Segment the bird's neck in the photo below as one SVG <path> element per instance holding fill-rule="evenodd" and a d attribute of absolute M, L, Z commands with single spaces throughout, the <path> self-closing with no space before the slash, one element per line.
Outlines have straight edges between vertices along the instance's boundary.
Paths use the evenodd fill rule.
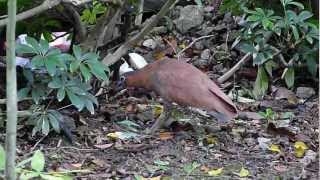
<path fill-rule="evenodd" d="M 149 88 L 145 86 L 149 85 L 148 84 L 148 78 L 149 74 L 144 72 L 145 71 L 137 70 L 135 71 L 127 77 L 126 85 L 129 87 L 144 88 Z"/>

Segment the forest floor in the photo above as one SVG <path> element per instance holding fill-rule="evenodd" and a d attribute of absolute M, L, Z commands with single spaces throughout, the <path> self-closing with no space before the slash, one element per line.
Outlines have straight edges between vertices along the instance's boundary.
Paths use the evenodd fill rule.
<path fill-rule="evenodd" d="M 57 134 L 53 134 L 43 139 L 31 139 L 28 132 L 20 133 L 18 140 L 18 154 L 21 158 L 30 155 L 30 151 L 40 148 L 45 152 L 48 169 L 59 170 L 63 169 L 74 170 L 83 169 L 91 172 L 77 174 L 76 179 L 135 179 L 134 176 L 152 177 L 174 179 L 239 179 L 241 168 L 249 171 L 248 179 L 319 179 L 319 156 L 316 155 L 319 150 L 318 129 L 319 125 L 318 116 L 318 98 L 313 98 L 303 105 L 296 107 L 287 106 L 285 100 L 276 100 L 272 99 L 245 105 L 237 104 L 242 111 L 260 111 L 261 106 L 271 106 L 276 117 L 281 114 L 291 114 L 283 119 L 268 120 L 252 112 L 249 118 L 235 120 L 226 127 L 218 128 L 215 120 L 205 117 L 198 113 L 176 107 L 172 116 L 175 121 L 166 129 L 151 136 L 140 133 L 146 128 L 150 126 L 151 120 L 146 122 L 142 119 L 148 119 L 155 114 L 154 110 L 141 105 L 153 104 L 137 98 L 133 100 L 123 96 L 114 104 L 104 104 L 95 116 L 79 115 L 76 111 L 74 116 L 78 116 L 75 141 L 72 145 L 68 143 Z M 303 141 L 308 147 L 305 154 L 302 158 L 296 158 L 294 144 L 298 141 Z M 122 132 L 122 134 L 113 135 L 109 133 Z M 209 172 L 218 175 L 209 177 Z M 223 168 L 220 175 L 218 168 Z"/>
<path fill-rule="evenodd" d="M 246 113 L 246 117 L 240 117 L 221 127 L 217 123 L 215 119 L 206 117 L 204 113 L 175 106 L 172 111 L 170 121 L 165 128 L 153 135 L 147 135 L 143 133 L 146 128 L 151 127 L 153 122 L 161 112 L 161 106 L 157 97 L 151 97 L 145 93 L 140 94 L 128 92 L 116 96 L 111 90 L 99 98 L 99 107 L 93 116 L 85 112 L 81 113 L 69 108 L 60 111 L 74 121 L 76 126 L 73 130 L 74 141 L 71 145 L 63 136 L 52 132 L 47 137 L 31 136 L 31 128 L 20 125 L 18 131 L 18 161 L 30 157 L 35 150 L 40 149 L 45 153 L 47 170 L 87 170 L 87 172 L 75 173 L 75 179 L 136 179 L 153 178 L 150 180 L 167 179 L 296 179 L 319 179 L 319 128 L 319 98 L 315 93 L 304 99 L 298 97 L 297 93 L 285 88 L 283 84 L 277 83 L 263 100 L 235 101 L 239 110 Z M 160 45 L 161 49 L 153 48 L 152 54 L 149 48 L 136 47 L 135 52 L 143 53 L 146 59 L 153 57 L 157 60 L 175 53 L 175 48 L 184 48 L 197 37 L 215 34 L 196 43 L 192 47 L 185 51 L 186 56 L 182 59 L 190 62 L 210 76 L 216 78 L 220 76 L 244 55 L 240 52 L 230 48 L 240 29 L 230 14 L 225 14 L 214 17 L 208 12 L 199 28 L 193 32 L 182 35 L 173 30 L 173 34 L 165 32 L 161 35 L 150 35 L 143 45 L 151 47 L 161 41 Z M 239 72 L 226 89 L 226 94 L 234 83 L 244 89 L 252 89 L 253 79 L 245 76 Z M 300 83 L 296 86 L 310 86 L 310 82 Z M 0 141 L 4 143 L 4 135 L 1 135 Z M 176 13 L 172 18 L 178 18 Z"/>

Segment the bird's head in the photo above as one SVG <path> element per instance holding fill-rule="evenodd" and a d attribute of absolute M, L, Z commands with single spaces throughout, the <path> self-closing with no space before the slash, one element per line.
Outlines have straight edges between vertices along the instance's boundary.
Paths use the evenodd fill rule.
<path fill-rule="evenodd" d="M 116 83 L 116 91 L 118 92 L 126 88 L 127 88 L 128 84 L 128 79 L 132 74 L 133 76 L 134 71 L 130 71 L 130 72 L 123 73 L 120 77 L 118 81 Z"/>

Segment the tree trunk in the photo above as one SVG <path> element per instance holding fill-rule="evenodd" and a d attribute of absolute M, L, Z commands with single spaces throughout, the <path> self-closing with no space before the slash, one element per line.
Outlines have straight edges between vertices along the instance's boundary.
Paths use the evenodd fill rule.
<path fill-rule="evenodd" d="M 7 113 L 6 134 L 6 160 L 5 175 L 7 180 L 15 180 L 16 178 L 15 166 L 16 150 L 16 138 L 17 116 L 17 94 L 16 71 L 15 47 L 15 39 L 16 17 L 16 0 L 8 0 L 8 20 L 6 32 L 6 38 L 7 42 L 6 43 L 7 47 L 6 52 L 6 62 L 7 66 L 6 75 L 6 83 L 7 105 Z"/>

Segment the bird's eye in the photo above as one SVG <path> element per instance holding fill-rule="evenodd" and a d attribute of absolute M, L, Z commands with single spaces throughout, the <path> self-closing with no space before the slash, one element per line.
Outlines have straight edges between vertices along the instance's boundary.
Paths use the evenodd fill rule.
<path fill-rule="evenodd" d="M 121 76 L 120 79 L 121 82 L 123 82 L 127 79 L 126 78 L 125 76 Z"/>

